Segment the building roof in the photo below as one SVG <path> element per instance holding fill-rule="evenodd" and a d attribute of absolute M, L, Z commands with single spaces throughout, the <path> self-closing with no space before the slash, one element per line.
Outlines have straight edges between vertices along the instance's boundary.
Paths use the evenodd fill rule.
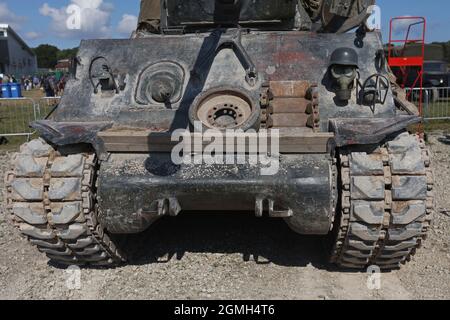
<path fill-rule="evenodd" d="M 71 64 L 71 61 L 68 59 L 62 59 L 64 60 L 59 60 L 56 66 L 55 65 L 55 69 L 69 69 Z"/>
<path fill-rule="evenodd" d="M 23 49 L 27 51 L 32 55 L 35 56 L 35 54 L 33 51 L 19 35 L 14 31 L 10 25 L 6 24 L 1 24 L 0 22 L 0 29 L 6 29 L 8 33 L 8 36 L 11 35 L 21 44 Z"/>

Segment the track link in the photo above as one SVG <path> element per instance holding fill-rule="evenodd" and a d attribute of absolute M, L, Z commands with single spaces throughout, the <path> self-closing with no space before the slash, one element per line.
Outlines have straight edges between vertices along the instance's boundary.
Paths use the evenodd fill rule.
<path fill-rule="evenodd" d="M 19 153 L 14 155 L 12 161 L 12 169 L 6 175 L 6 210 L 15 226 L 19 229 L 21 233 L 53 262 L 64 265 L 112 266 L 126 260 L 124 256 L 112 241 L 97 220 L 97 207 L 95 190 L 97 163 L 95 155 L 89 154 L 81 154 L 61 155 L 43 140 L 38 139 L 23 145 Z"/>
<path fill-rule="evenodd" d="M 382 269 L 396 269 L 411 259 L 424 240 L 431 223 L 434 205 L 433 192 L 433 178 L 431 170 L 429 153 L 423 141 L 407 133 L 402 133 L 395 138 L 373 152 L 342 152 L 340 156 L 340 175 L 342 192 L 341 197 L 341 213 L 337 228 L 337 239 L 333 249 L 331 261 L 342 267 L 356 269 L 363 269 L 375 264 Z"/>

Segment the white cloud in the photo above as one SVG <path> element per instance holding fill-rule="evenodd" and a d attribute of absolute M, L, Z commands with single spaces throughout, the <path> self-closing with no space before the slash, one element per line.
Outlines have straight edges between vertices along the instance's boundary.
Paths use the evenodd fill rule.
<path fill-rule="evenodd" d="M 136 28 L 138 20 L 138 17 L 128 14 L 124 14 L 121 20 L 118 25 L 117 30 L 121 35 L 127 36 L 131 35 L 131 34 Z"/>
<path fill-rule="evenodd" d="M 25 33 L 25 38 L 28 40 L 34 40 L 38 39 L 42 37 L 42 34 L 41 34 L 37 32 L 32 31 Z"/>
<path fill-rule="evenodd" d="M 396 37 L 396 40 L 405 40 L 408 33 L 409 28 L 409 39 L 416 39 L 421 38 L 423 29 L 422 19 L 416 19 L 412 16 L 408 15 L 403 16 L 404 19 L 394 20 L 393 25 L 393 33 Z"/>
<path fill-rule="evenodd" d="M 71 14 L 67 13 L 67 6 L 59 8 L 51 7 L 48 3 L 44 3 L 39 10 L 40 14 L 51 18 L 51 22 L 50 29 L 53 34 L 58 37 L 71 39 L 92 38 L 105 38 L 110 37 L 112 32 L 111 21 L 111 14 L 114 9 L 113 5 L 102 0 L 71 0 L 69 4 L 70 6 L 76 5 L 80 10 L 80 29 L 69 29 L 67 26 L 67 22 L 71 16 Z"/>
<path fill-rule="evenodd" d="M 7 4 L 4 2 L 0 2 L 0 23 L 2 23 L 9 24 L 12 28 L 16 30 L 20 30 L 21 29 L 21 25 L 26 21 L 26 17 L 16 15 L 9 9 Z"/>

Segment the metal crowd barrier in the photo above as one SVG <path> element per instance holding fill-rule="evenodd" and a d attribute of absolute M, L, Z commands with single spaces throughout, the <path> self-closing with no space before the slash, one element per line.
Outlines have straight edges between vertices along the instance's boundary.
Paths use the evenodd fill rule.
<path fill-rule="evenodd" d="M 33 121 L 46 119 L 49 114 L 56 108 L 60 100 L 60 97 L 52 97 L 48 98 L 41 98 L 37 100 L 34 100 L 30 98 L 4 98 L 0 99 L 0 137 L 23 136 L 29 138 L 36 132 L 28 125 Z"/>
<path fill-rule="evenodd" d="M 450 119 L 450 87 L 433 87 L 431 88 L 423 88 L 423 111 L 425 120 L 445 120 Z M 414 103 L 418 103 L 420 98 L 420 88 L 415 88 L 413 89 L 407 89 L 410 99 Z"/>
<path fill-rule="evenodd" d="M 37 116 L 36 120 L 43 120 L 47 118 L 54 110 L 58 105 L 61 99 L 61 97 L 45 97 L 37 100 L 35 104 L 36 108 L 36 112 Z"/>
<path fill-rule="evenodd" d="M 2 98 L 0 101 L 0 137 L 17 136 L 24 136 L 29 137 L 34 134 L 34 130 L 29 127 L 29 123 L 37 119 L 37 112 L 34 100 L 27 98 Z"/>

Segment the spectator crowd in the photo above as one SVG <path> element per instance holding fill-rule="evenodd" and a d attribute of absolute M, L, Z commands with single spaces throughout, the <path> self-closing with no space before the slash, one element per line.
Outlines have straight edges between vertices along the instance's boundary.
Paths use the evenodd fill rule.
<path fill-rule="evenodd" d="M 63 94 L 65 86 L 69 77 L 68 78 L 68 74 L 54 73 L 49 73 L 44 75 L 22 76 L 18 82 L 14 75 L 8 75 L 0 74 L 0 83 L 3 85 L 13 83 L 20 83 L 22 91 L 29 91 L 34 89 L 38 89 L 44 92 L 46 97 L 51 97 L 60 96 Z M 1 98 L 1 91 L 0 96 Z"/>

